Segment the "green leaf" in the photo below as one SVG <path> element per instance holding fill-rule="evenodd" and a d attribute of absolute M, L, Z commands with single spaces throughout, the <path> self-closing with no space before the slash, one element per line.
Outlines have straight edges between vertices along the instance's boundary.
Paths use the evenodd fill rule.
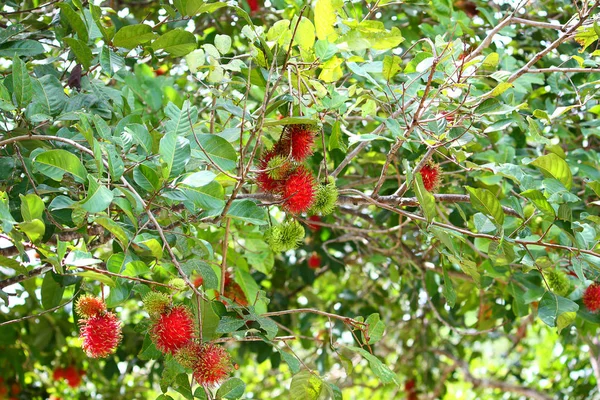
<path fill-rule="evenodd" d="M 437 213 L 435 201 L 434 197 L 430 192 L 425 189 L 422 179 L 421 174 L 416 174 L 414 181 L 414 190 L 417 198 L 425 216 L 428 222 L 431 222 Z"/>
<path fill-rule="evenodd" d="M 178 136 L 173 132 L 169 132 L 160 140 L 159 154 L 161 155 L 161 159 L 167 166 L 165 175 L 171 177 L 177 176 L 183 172 L 187 163 L 190 158 L 190 146 L 189 141 L 185 138 Z"/>
<path fill-rule="evenodd" d="M 290 388 L 290 400 L 316 400 L 319 398 L 323 384 L 322 380 L 317 376 L 308 371 L 304 370 L 293 376 Z"/>
<path fill-rule="evenodd" d="M 390 81 L 396 74 L 402 70 L 401 65 L 402 61 L 400 57 L 396 56 L 385 56 L 383 63 L 383 71 L 382 69 L 383 76 L 386 81 Z"/>
<path fill-rule="evenodd" d="M 88 175 L 89 181 L 88 192 L 86 197 L 80 204 L 82 208 L 90 213 L 97 213 L 103 211 L 111 205 L 114 196 L 111 190 L 104 186 L 99 184 L 97 180 L 92 175 Z"/>
<path fill-rule="evenodd" d="M 33 96 L 34 101 L 42 107 L 40 109 L 42 113 L 51 116 L 55 116 L 60 114 L 68 100 L 68 99 L 60 82 L 54 75 L 45 75 L 38 79 L 32 79 L 32 83 L 34 91 Z"/>
<path fill-rule="evenodd" d="M 542 192 L 536 189 L 531 189 L 521 193 L 522 196 L 532 201 L 536 208 L 538 208 L 543 214 L 547 215 L 553 219 L 554 219 L 556 215 L 554 209 L 550 203 L 546 199 Z"/>
<path fill-rule="evenodd" d="M 181 28 L 177 28 L 166 33 L 154 41 L 151 46 L 154 51 L 163 50 L 173 56 L 178 57 L 184 56 L 192 51 L 196 48 L 196 39 L 193 33 L 188 32 Z"/>
<path fill-rule="evenodd" d="M 167 132 L 173 132 L 180 136 L 185 136 L 191 132 L 193 125 L 197 122 L 198 114 L 197 106 L 190 106 L 189 101 L 185 101 L 181 110 L 171 102 L 168 103 L 165 109 L 165 115 L 169 117 L 169 121 L 166 122 L 165 127 Z"/>
<path fill-rule="evenodd" d="M 595 194 L 599 197 L 600 197 L 600 181 L 591 181 L 587 183 L 587 186 L 594 191 Z"/>
<path fill-rule="evenodd" d="M 572 173 L 567 162 L 557 155 L 552 153 L 539 157 L 529 164 L 538 168 L 545 177 L 557 179 L 559 181 L 569 190 L 571 189 L 573 181 Z"/>
<path fill-rule="evenodd" d="M 444 267 L 443 269 L 444 285 L 443 290 L 443 294 L 446 299 L 448 306 L 452 308 L 456 302 L 457 295 L 452 282 L 450 278 L 448 273 L 448 269 Z"/>
<path fill-rule="evenodd" d="M 172 387 L 178 392 L 183 395 L 184 399 L 193 400 L 194 395 L 193 397 L 192 393 L 189 378 L 187 372 L 178 374 Z"/>
<path fill-rule="evenodd" d="M 37 242 L 41 238 L 42 238 L 45 232 L 45 226 L 43 221 L 39 219 L 34 219 L 34 220 L 18 224 L 20 230 L 26 234 L 32 242 Z"/>
<path fill-rule="evenodd" d="M 129 25 L 123 27 L 117 31 L 113 39 L 113 46 L 130 49 L 147 42 L 153 39 L 155 36 L 150 26 L 145 24 L 137 24 L 135 25 Z"/>
<path fill-rule="evenodd" d="M 343 1 L 339 0 L 317 0 L 314 7 L 314 19 L 317 37 L 321 40 L 327 40 L 334 43 L 338 35 L 337 34 L 334 27 L 337 18 L 336 11 L 343 5 Z"/>
<path fill-rule="evenodd" d="M 495 195 L 486 189 L 473 188 L 468 186 L 465 188 L 469 191 L 471 203 L 475 209 L 493 218 L 498 227 L 501 227 L 504 221 L 504 213 L 500 203 Z"/>
<path fill-rule="evenodd" d="M 539 318 L 550 327 L 556 327 L 558 317 L 565 313 L 574 312 L 578 311 L 579 307 L 575 302 L 560 296 L 558 296 L 550 292 L 546 292 L 539 303 L 538 314 Z M 562 325 L 568 320 L 568 316 L 561 321 Z"/>
<path fill-rule="evenodd" d="M 308 50 L 312 48 L 315 42 L 315 28 L 312 22 L 306 17 L 302 17 L 297 27 L 296 31 L 296 35 L 293 42 L 304 50 Z"/>
<path fill-rule="evenodd" d="M 27 106 L 33 97 L 33 88 L 31 78 L 23 61 L 15 55 L 13 59 L 12 71 L 13 89 L 16 100 L 19 107 L 23 107 Z"/>
<path fill-rule="evenodd" d="M 365 350 L 361 348 L 353 346 L 344 346 L 354 352 L 358 353 L 368 361 L 371 369 L 373 372 L 380 380 L 384 384 L 393 383 L 399 386 L 400 382 L 396 374 L 380 361 L 377 357 Z"/>
<path fill-rule="evenodd" d="M 57 150 L 50 150 L 39 153 L 34 159 L 34 164 L 40 172 L 57 181 L 62 181 L 65 172 L 71 173 L 77 182 L 83 183 L 86 179 L 87 172 L 78 157 L 71 153 L 65 150 L 55 149 Z"/>
<path fill-rule="evenodd" d="M 262 330 L 263 329 L 266 333 L 266 337 L 270 340 L 274 339 L 277 335 L 279 329 L 277 325 L 272 319 L 265 317 L 259 316 L 256 320 L 259 324 Z"/>
<path fill-rule="evenodd" d="M 236 317 L 224 316 L 219 322 L 219 323 L 215 332 L 224 334 L 231 333 L 236 331 L 240 328 L 245 325 L 245 321 Z"/>
<path fill-rule="evenodd" d="M 559 333 L 566 327 L 568 326 L 575 321 L 577 314 L 576 312 L 566 312 L 564 313 L 559 315 L 557 319 L 557 328 Z"/>
<path fill-rule="evenodd" d="M 107 156 L 106 157 L 108 164 L 109 171 L 112 181 L 118 181 L 122 176 L 124 172 L 124 164 L 123 160 L 113 144 L 107 143 L 102 143 L 102 147 Z"/>
<path fill-rule="evenodd" d="M 77 60 L 85 69 L 89 69 L 92 63 L 93 55 L 91 50 L 86 43 L 78 39 L 70 38 L 64 38 L 63 40 L 65 41 L 73 52 Z"/>
<path fill-rule="evenodd" d="M 120 242 L 123 249 L 126 249 L 129 242 L 129 236 L 123 227 L 116 222 L 111 219 L 104 217 L 96 218 L 94 222 L 100 225 L 110 232 L 110 233 L 114 235 L 116 239 Z"/>
<path fill-rule="evenodd" d="M 238 378 L 231 378 L 221 385 L 216 394 L 216 399 L 237 399 L 243 396 L 246 386 L 242 380 Z"/>
<path fill-rule="evenodd" d="M 103 46 L 101 50 L 99 58 L 101 67 L 104 72 L 109 76 L 111 76 L 125 66 L 125 62 L 124 58 L 120 56 L 115 53 L 107 46 Z"/>
<path fill-rule="evenodd" d="M 83 20 L 78 13 L 71 8 L 71 6 L 66 3 L 60 3 L 56 5 L 61 9 L 61 17 L 64 17 L 68 23 L 75 32 L 84 45 L 87 45 L 89 38 L 87 28 Z"/>
<path fill-rule="evenodd" d="M 11 41 L 0 45 L 0 57 L 32 57 L 37 56 L 45 52 L 43 45 L 37 41 L 33 40 L 25 39 L 26 40 Z"/>
<path fill-rule="evenodd" d="M 158 174 L 153 168 L 149 166 L 144 164 L 140 164 L 134 169 L 133 174 L 134 179 L 135 183 L 145 190 L 151 192 L 159 190 L 161 186 Z"/>
<path fill-rule="evenodd" d="M 21 200 L 21 213 L 24 221 L 31 221 L 35 219 L 41 219 L 45 208 L 45 206 L 42 200 L 38 195 L 32 193 L 24 196 L 22 194 L 18 194 Z"/>
<path fill-rule="evenodd" d="M 110 287 L 115 287 L 115 283 L 110 277 L 103 274 L 91 271 L 86 271 L 82 272 L 77 272 L 72 275 L 74 275 L 83 277 L 93 281 L 97 281 L 102 283 Z"/>
<path fill-rule="evenodd" d="M 223 2 L 208 3 L 204 2 L 207 0 L 188 0 L 186 1 L 182 1 L 183 4 L 179 7 L 176 7 L 184 14 L 190 16 L 195 16 L 204 13 L 211 13 L 219 9 L 227 6 L 227 3 Z M 185 6 L 182 5 L 185 4 Z"/>
<path fill-rule="evenodd" d="M 41 302 L 44 309 L 50 309 L 55 307 L 59 305 L 63 297 L 64 289 L 54 278 L 54 273 L 49 272 L 44 275 L 41 290 Z"/>
<path fill-rule="evenodd" d="M 23 275 L 27 274 L 27 268 L 19 262 L 17 260 L 0 255 L 0 266 L 7 268 L 12 269 L 18 274 L 22 274 Z"/>
<path fill-rule="evenodd" d="M 227 216 L 233 219 L 252 224 L 257 225 L 264 225 L 267 223 L 266 218 L 266 213 L 265 209 L 257 206 L 253 201 L 245 199 L 246 200 L 235 200 L 233 201 L 229 210 Z"/>
<path fill-rule="evenodd" d="M 263 124 L 265 127 L 270 126 L 281 126 L 286 125 L 305 124 L 314 125 L 318 124 L 318 121 L 311 117 L 301 116 L 299 117 L 286 117 L 282 119 L 272 120 L 268 120 Z"/>
<path fill-rule="evenodd" d="M 198 158 L 202 159 L 210 163 L 214 163 L 222 169 L 226 171 L 230 170 L 236 167 L 237 153 L 231 144 L 221 137 L 216 135 L 204 134 L 195 135 L 205 151 L 201 151 L 196 150 Z"/>
<path fill-rule="evenodd" d="M 379 313 L 376 313 L 369 315 L 365 322 L 368 326 L 367 332 L 369 339 L 367 344 L 373 344 L 381 340 L 382 337 L 385 330 L 385 324 L 380 319 Z"/>
<path fill-rule="evenodd" d="M 223 35 L 217 34 L 214 40 L 214 44 L 217 49 L 221 55 L 225 54 L 229 52 L 231 47 L 232 41 L 231 37 L 227 35 Z"/>

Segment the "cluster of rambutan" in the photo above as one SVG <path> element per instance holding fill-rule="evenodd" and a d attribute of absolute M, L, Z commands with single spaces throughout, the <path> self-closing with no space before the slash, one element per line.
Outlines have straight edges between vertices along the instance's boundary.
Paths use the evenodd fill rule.
<path fill-rule="evenodd" d="M 231 372 L 233 368 L 230 356 L 226 350 L 220 346 L 210 343 L 199 344 L 195 334 L 195 326 L 192 318 L 192 314 L 185 305 L 173 305 L 169 295 L 159 292 L 149 292 L 143 299 L 145 309 L 150 316 L 151 322 L 149 333 L 157 349 L 164 353 L 173 355 L 182 366 L 193 370 L 193 375 L 197 382 L 204 386 L 213 386 L 223 381 Z"/>
<path fill-rule="evenodd" d="M 263 154 L 259 162 L 260 171 L 257 177 L 257 183 L 262 190 L 283 196 L 283 207 L 286 211 L 296 214 L 307 211 L 314 201 L 316 189 L 315 179 L 312 173 L 302 163 L 312 154 L 316 135 L 316 131 L 313 126 L 302 124 L 292 124 L 285 127 L 279 140 L 272 149 Z"/>
<path fill-rule="evenodd" d="M 583 302 L 587 309 L 591 312 L 598 312 L 600 309 L 600 283 L 595 282 L 587 287 L 583 295 Z"/>
<path fill-rule="evenodd" d="M 85 373 L 85 371 L 81 369 L 77 369 L 73 364 L 69 366 L 64 368 L 60 367 L 56 368 L 53 372 L 53 379 L 56 381 L 62 379 L 66 380 L 68 385 L 73 388 L 78 387 L 81 383 L 82 378 Z"/>
<path fill-rule="evenodd" d="M 107 311 L 104 301 L 91 295 L 83 295 L 76 301 L 76 312 L 83 317 L 79 320 L 80 328 L 80 336 L 82 340 L 82 348 L 89 357 L 94 358 L 103 358 L 113 353 L 122 339 L 121 324 L 114 313 Z"/>

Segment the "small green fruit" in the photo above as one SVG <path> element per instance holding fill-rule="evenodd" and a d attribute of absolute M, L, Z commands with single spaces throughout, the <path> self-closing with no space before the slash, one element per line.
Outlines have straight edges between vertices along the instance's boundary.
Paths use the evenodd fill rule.
<path fill-rule="evenodd" d="M 331 180 L 326 184 L 322 184 L 318 185 L 316 192 L 315 199 L 314 203 L 308 213 L 315 214 L 328 215 L 332 213 L 335 209 L 339 195 L 338 190 L 333 179 L 329 179 Z"/>
<path fill-rule="evenodd" d="M 300 245 L 304 239 L 305 234 L 304 229 L 300 223 L 294 220 L 289 222 L 285 222 L 281 225 L 273 226 L 266 231 L 265 238 L 266 241 L 274 252 L 282 252 L 294 249 Z"/>

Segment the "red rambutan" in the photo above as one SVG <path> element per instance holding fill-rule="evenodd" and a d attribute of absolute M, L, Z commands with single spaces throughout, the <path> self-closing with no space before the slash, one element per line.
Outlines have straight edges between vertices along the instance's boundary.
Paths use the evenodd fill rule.
<path fill-rule="evenodd" d="M 106 308 L 105 304 L 103 300 L 94 296 L 85 294 L 87 295 L 80 296 L 76 303 L 76 312 L 85 318 L 87 318 L 100 315 L 106 312 Z"/>
<path fill-rule="evenodd" d="M 194 278 L 193 283 L 195 287 L 199 287 L 203 285 L 203 277 L 199 275 L 198 276 Z"/>
<path fill-rule="evenodd" d="M 101 315 L 93 316 L 87 319 L 80 320 L 80 336 L 83 341 L 82 348 L 90 358 L 102 358 L 106 357 L 115 351 L 122 338 L 121 329 L 121 325 L 115 314 L 111 312 L 107 312 Z"/>
<path fill-rule="evenodd" d="M 79 370 L 77 369 L 73 366 L 69 366 L 64 369 L 64 377 L 70 387 L 74 388 L 79 386 L 81 382 L 81 376 Z"/>
<path fill-rule="evenodd" d="M 314 253 L 309 257 L 308 262 L 308 266 L 313 269 L 316 269 L 320 267 L 321 265 L 321 257 L 315 253 Z"/>
<path fill-rule="evenodd" d="M 264 191 L 271 192 L 279 192 L 284 182 L 274 179 L 271 175 L 268 170 L 269 166 L 269 162 L 277 155 L 275 151 L 271 150 L 264 153 L 259 162 L 259 169 L 262 171 L 257 174 L 256 181 L 257 185 Z"/>
<path fill-rule="evenodd" d="M 313 231 L 318 232 L 321 228 L 321 226 L 317 224 L 315 224 L 307 223 L 308 228 Z M 322 222 L 322 220 L 320 216 L 316 215 L 313 215 L 308 218 L 309 221 Z"/>
<path fill-rule="evenodd" d="M 303 212 L 309 209 L 314 201 L 315 197 L 315 182 L 311 172 L 302 166 L 298 168 L 289 176 L 284 185 L 282 194 L 284 199 L 283 208 L 287 211 L 296 214 Z"/>
<path fill-rule="evenodd" d="M 299 162 L 304 160 L 313 154 L 313 148 L 316 136 L 316 132 L 311 125 L 301 124 L 295 124 L 291 125 L 287 125 L 280 140 L 275 147 L 278 154 L 285 156 L 291 155 L 291 158 Z"/>
<path fill-rule="evenodd" d="M 200 385 L 205 386 L 214 386 L 225 380 L 232 371 L 233 367 L 230 355 L 223 347 L 210 343 L 205 343 L 202 347 L 199 353 L 194 369 L 193 376 Z"/>
<path fill-rule="evenodd" d="M 160 315 L 160 317 L 154 321 L 150 329 L 150 334 L 157 349 L 164 353 L 169 353 L 173 354 L 193 338 L 194 334 L 194 324 L 190 311 L 183 305 L 173 307 L 170 311 Z"/>
<path fill-rule="evenodd" d="M 251 12 L 251 14 L 259 10 L 260 6 L 258 0 L 247 0 L 247 2 Z"/>
<path fill-rule="evenodd" d="M 583 295 L 583 302 L 587 309 L 591 312 L 597 312 L 600 308 L 600 284 L 595 282 L 588 286 Z"/>
<path fill-rule="evenodd" d="M 440 181 L 440 170 L 437 164 L 430 163 L 422 167 L 419 173 L 420 173 L 422 178 L 423 184 L 426 190 L 430 192 L 435 191 L 439 185 Z"/>
<path fill-rule="evenodd" d="M 65 377 L 65 375 L 64 368 L 60 367 L 57 368 L 53 370 L 53 380 L 57 381 Z"/>

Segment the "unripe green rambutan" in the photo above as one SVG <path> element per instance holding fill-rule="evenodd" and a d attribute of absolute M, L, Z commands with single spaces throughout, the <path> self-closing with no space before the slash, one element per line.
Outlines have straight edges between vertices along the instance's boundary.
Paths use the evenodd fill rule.
<path fill-rule="evenodd" d="M 571 291 L 571 287 L 570 282 L 567 276 L 564 272 L 560 270 L 556 270 L 552 269 L 544 272 L 545 278 L 551 290 L 557 295 L 564 297 L 568 295 Z"/>
<path fill-rule="evenodd" d="M 190 341 L 178 350 L 175 354 L 175 358 L 177 362 L 185 368 L 194 369 L 197 363 L 199 358 L 199 354 L 202 348 L 202 346 L 194 341 Z"/>
<path fill-rule="evenodd" d="M 288 160 L 286 156 L 280 155 L 276 155 L 268 161 L 266 171 L 271 178 L 275 180 L 282 180 L 286 178 L 292 171 L 294 167 L 292 163 Z"/>
<path fill-rule="evenodd" d="M 171 298 L 167 294 L 160 292 L 151 292 L 143 297 L 144 309 L 147 311 L 151 318 L 158 318 L 162 314 L 170 307 L 171 303 Z"/>
<path fill-rule="evenodd" d="M 173 278 L 175 279 L 171 279 L 168 283 L 169 285 L 174 287 L 178 290 L 185 290 L 187 286 L 184 280 L 180 278 Z"/>
<path fill-rule="evenodd" d="M 337 203 L 339 193 L 334 181 L 330 178 L 330 182 L 326 184 L 319 184 L 317 188 L 314 202 L 309 212 L 313 214 L 329 215 L 334 211 Z"/>
<path fill-rule="evenodd" d="M 301 224 L 294 220 L 293 221 L 285 222 L 281 225 L 273 226 L 266 231 L 265 238 L 266 241 L 274 252 L 281 252 L 291 250 L 297 248 L 303 241 L 305 234 L 304 229 Z"/>

